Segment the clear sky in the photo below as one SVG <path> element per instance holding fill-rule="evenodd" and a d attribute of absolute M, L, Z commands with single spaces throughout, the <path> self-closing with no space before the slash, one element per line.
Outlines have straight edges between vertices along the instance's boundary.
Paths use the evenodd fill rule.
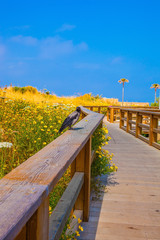
<path fill-rule="evenodd" d="M 18 0 L 0 0 L 0 86 L 9 85 L 9 84 L 21 86 L 31 85 L 37 87 L 39 90 L 45 88 L 58 95 L 71 95 L 82 94 L 91 92 L 95 95 L 98 94 L 104 97 L 113 97 L 121 99 L 121 94 L 122 86 L 117 82 L 121 78 L 126 78 L 130 81 L 125 86 L 125 101 L 147 101 L 151 102 L 154 98 L 154 89 L 149 89 L 152 83 L 160 83 L 160 0 L 60 0 L 53 0 L 49 1 L 33 0 L 22 1 Z"/>

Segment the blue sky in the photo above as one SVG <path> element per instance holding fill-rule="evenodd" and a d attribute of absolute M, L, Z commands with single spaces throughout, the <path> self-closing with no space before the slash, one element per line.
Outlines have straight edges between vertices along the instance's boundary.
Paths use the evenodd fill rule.
<path fill-rule="evenodd" d="M 111 1 L 107 0 L 76 0 L 29 1 L 16 1 L 0 0 L 1 5 L 0 10 L 0 86 L 9 85 L 9 84 L 21 86 L 31 85 L 37 87 L 39 90 L 45 88 L 59 95 L 71 95 L 82 94 L 91 92 L 95 95 L 98 94 L 108 98 L 113 97 L 121 99 L 121 93 L 122 87 L 118 82 L 119 79 L 124 77 L 129 79 L 129 83 L 125 85 L 125 101 L 146 101 L 151 102 L 154 98 L 154 89 L 149 89 L 152 83 L 160 83 L 160 0 L 125 0 L 115 0 Z"/>

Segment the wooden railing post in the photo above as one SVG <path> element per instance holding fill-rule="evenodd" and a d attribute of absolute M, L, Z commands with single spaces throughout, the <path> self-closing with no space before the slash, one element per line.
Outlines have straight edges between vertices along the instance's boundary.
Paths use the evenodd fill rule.
<path fill-rule="evenodd" d="M 49 197 L 47 197 L 37 210 L 31 217 L 14 240 L 48 240 L 49 238 Z"/>
<path fill-rule="evenodd" d="M 27 223 L 26 226 L 26 240 L 48 240 L 49 238 L 49 197 L 47 197 L 37 210 L 30 219 Z"/>
<path fill-rule="evenodd" d="M 98 109 L 98 113 L 102 112 L 101 111 L 101 107 L 99 105 Z"/>
<path fill-rule="evenodd" d="M 157 133 L 153 132 L 154 127 L 155 128 L 158 128 L 158 119 L 154 118 L 154 116 L 152 113 L 150 116 L 150 122 L 149 137 L 149 143 L 151 146 L 153 142 L 157 142 Z"/>
<path fill-rule="evenodd" d="M 109 121 L 110 109 L 108 106 L 107 113 L 107 121 Z"/>
<path fill-rule="evenodd" d="M 84 147 L 76 158 L 75 161 L 75 171 L 78 172 L 84 172 L 84 185 L 82 188 L 75 204 L 75 209 L 78 210 L 83 210 L 83 221 L 88 221 L 89 215 L 90 196 L 90 184 L 91 166 L 91 136 L 88 141 L 85 145 Z"/>
<path fill-rule="evenodd" d="M 113 123 L 114 121 L 114 108 L 111 108 L 110 111 L 110 123 Z"/>
<path fill-rule="evenodd" d="M 124 125 L 124 121 L 121 119 L 124 118 L 124 111 L 123 113 L 122 109 L 120 109 L 120 123 L 119 127 L 122 128 Z"/>
<path fill-rule="evenodd" d="M 142 115 L 138 114 L 140 113 L 138 111 L 136 114 L 136 135 L 137 139 L 139 134 L 140 136 L 142 133 L 142 129 L 143 128 L 139 127 L 139 123 L 142 123 Z"/>
<path fill-rule="evenodd" d="M 132 112 L 131 114 L 128 110 L 127 112 L 127 120 L 126 127 L 126 131 L 129 132 L 130 128 L 130 127 L 131 123 L 130 125 L 129 120 L 132 120 Z"/>

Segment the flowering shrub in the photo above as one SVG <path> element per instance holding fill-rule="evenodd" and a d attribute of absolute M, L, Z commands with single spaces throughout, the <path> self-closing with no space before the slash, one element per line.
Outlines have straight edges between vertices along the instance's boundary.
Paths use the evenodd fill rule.
<path fill-rule="evenodd" d="M 111 138 L 108 136 L 105 135 L 109 132 L 108 131 L 105 126 L 103 128 L 99 127 L 94 133 L 92 139 L 92 147 L 96 154 L 95 158 L 92 164 L 91 171 L 92 178 L 93 177 L 112 172 L 117 170 L 117 167 L 112 162 L 112 160 L 113 154 L 111 154 L 106 150 L 101 148 L 106 144 L 108 144 L 108 142 Z"/>

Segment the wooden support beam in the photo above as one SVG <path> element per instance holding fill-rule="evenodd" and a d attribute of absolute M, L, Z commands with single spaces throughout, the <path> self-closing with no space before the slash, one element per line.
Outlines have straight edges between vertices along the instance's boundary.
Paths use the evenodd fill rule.
<path fill-rule="evenodd" d="M 158 149 L 160 150 L 160 144 L 159 144 L 155 142 L 153 142 L 152 145 L 153 146 Z"/>
<path fill-rule="evenodd" d="M 110 123 L 113 123 L 114 121 L 114 108 L 110 108 Z"/>
<path fill-rule="evenodd" d="M 84 186 L 83 186 L 75 204 L 75 209 L 79 210 L 83 210 L 83 219 L 84 221 L 88 221 L 89 216 L 89 212 L 90 194 L 90 184 L 91 166 L 91 138 L 90 138 L 84 147 L 76 158 L 76 171 L 80 172 L 84 172 Z"/>
<path fill-rule="evenodd" d="M 73 207 L 84 182 L 84 173 L 76 172 L 73 177 L 67 188 L 63 194 L 56 207 L 52 213 L 50 217 L 49 224 L 49 240 L 59 240 L 60 237 L 63 229 Z"/>
<path fill-rule="evenodd" d="M 123 121 L 124 115 L 124 110 L 123 112 L 120 108 L 120 124 L 119 126 L 121 129 L 124 125 L 124 119 Z"/>
<path fill-rule="evenodd" d="M 110 108 L 108 108 L 107 111 L 107 121 L 109 121 L 110 113 Z"/>
<path fill-rule="evenodd" d="M 27 223 L 26 226 L 26 240 L 48 240 L 49 232 L 49 197 L 47 197 L 40 206 Z"/>
<path fill-rule="evenodd" d="M 129 119 L 129 123 L 132 124 L 136 125 L 136 121 L 130 120 Z"/>
<path fill-rule="evenodd" d="M 139 125 L 141 122 L 142 124 L 142 115 L 139 115 L 138 111 L 136 114 L 136 136 L 138 139 L 138 136 L 142 134 L 142 129 Z"/>
<path fill-rule="evenodd" d="M 158 128 L 158 120 L 156 117 L 155 119 L 152 113 L 150 116 L 150 122 L 149 137 L 149 144 L 152 145 L 152 143 L 155 143 L 153 142 L 157 143 L 157 133 L 153 131 L 153 129 Z"/>
<path fill-rule="evenodd" d="M 128 110 L 127 113 L 127 121 L 126 126 L 126 130 L 128 133 L 131 128 L 131 125 L 129 121 L 132 120 L 132 112 L 131 114 Z"/>
<path fill-rule="evenodd" d="M 149 139 L 141 135 L 140 135 L 137 137 L 147 143 L 149 143 Z"/>

